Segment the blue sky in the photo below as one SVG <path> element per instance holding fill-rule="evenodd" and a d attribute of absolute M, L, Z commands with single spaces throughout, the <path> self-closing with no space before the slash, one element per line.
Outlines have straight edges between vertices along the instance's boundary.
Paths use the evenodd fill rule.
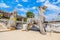
<path fill-rule="evenodd" d="M 0 0 L 0 10 L 3 10 L 7 12 L 12 12 L 15 8 L 16 10 L 18 14 L 18 15 L 26 17 L 24 16 L 26 16 L 26 12 L 29 11 L 33 12 L 35 15 L 36 18 L 38 15 L 37 7 L 40 6 L 46 5 L 47 7 L 47 8 L 44 14 L 45 14 L 46 21 L 47 20 L 60 20 L 60 14 L 59 16 L 60 10 L 60 0 Z"/>

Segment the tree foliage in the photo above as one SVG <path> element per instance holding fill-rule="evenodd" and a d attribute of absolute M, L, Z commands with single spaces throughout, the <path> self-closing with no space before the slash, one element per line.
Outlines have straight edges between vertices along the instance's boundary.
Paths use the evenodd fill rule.
<path fill-rule="evenodd" d="M 26 14 L 26 17 L 29 18 L 33 18 L 34 16 L 33 12 L 28 11 Z"/>

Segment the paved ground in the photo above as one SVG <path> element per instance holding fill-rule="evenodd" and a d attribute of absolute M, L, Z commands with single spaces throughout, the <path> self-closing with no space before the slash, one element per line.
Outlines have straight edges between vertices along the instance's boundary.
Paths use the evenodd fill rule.
<path fill-rule="evenodd" d="M 29 31 L 27 32 L 25 31 L 16 30 L 14 31 L 2 32 L 0 32 L 0 40 L 60 40 L 60 33 L 47 33 L 47 35 L 43 35 L 41 34 L 37 31 Z"/>

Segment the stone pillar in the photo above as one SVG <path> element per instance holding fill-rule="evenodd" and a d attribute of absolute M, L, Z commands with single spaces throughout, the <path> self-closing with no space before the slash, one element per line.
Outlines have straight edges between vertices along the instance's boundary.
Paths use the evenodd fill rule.
<path fill-rule="evenodd" d="M 43 7 L 39 7 L 38 10 L 39 14 L 38 12 L 38 25 L 40 28 L 40 33 L 45 34 L 46 34 L 44 28 L 44 18 L 45 20 L 44 14 L 46 7 L 44 5 Z"/>
<path fill-rule="evenodd" d="M 31 25 L 32 25 L 32 18 L 27 18 L 27 24 L 26 31 L 28 31 L 29 30 Z"/>
<path fill-rule="evenodd" d="M 23 30 L 23 26 L 24 18 L 22 18 L 22 28 Z"/>
<path fill-rule="evenodd" d="M 7 28 L 13 30 L 16 28 L 16 20 L 17 18 L 16 17 L 17 15 L 15 10 L 14 10 L 10 17 L 10 19 L 8 21 Z"/>

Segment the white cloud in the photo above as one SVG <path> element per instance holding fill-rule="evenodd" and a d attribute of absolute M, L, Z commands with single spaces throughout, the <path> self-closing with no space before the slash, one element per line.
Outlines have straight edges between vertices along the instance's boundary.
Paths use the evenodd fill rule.
<path fill-rule="evenodd" d="M 28 2 L 28 0 L 21 0 L 24 2 Z"/>
<path fill-rule="evenodd" d="M 46 20 L 49 21 L 60 20 L 60 16 L 59 13 L 51 13 L 46 15 L 45 16 Z"/>
<path fill-rule="evenodd" d="M 48 10 L 55 11 L 56 12 L 60 12 L 60 7 L 57 6 L 52 4 L 46 4 Z"/>
<path fill-rule="evenodd" d="M 39 11 L 35 10 L 33 12 L 36 18 L 38 16 L 38 12 Z"/>
<path fill-rule="evenodd" d="M 44 4 L 46 7 L 47 5 L 47 8 L 55 10 L 60 10 L 60 7 L 56 6 L 57 5 L 49 4 L 51 3 L 47 0 Z"/>
<path fill-rule="evenodd" d="M 19 10 L 20 14 L 17 14 L 22 16 L 25 17 L 26 17 L 26 12 L 30 9 L 26 8 L 16 8 L 18 12 Z"/>
<path fill-rule="evenodd" d="M 44 2 L 46 0 L 38 0 L 35 2 Z"/>
<path fill-rule="evenodd" d="M 22 12 L 25 13 L 28 11 L 29 11 L 33 10 L 33 12 L 36 16 L 38 15 L 35 13 L 39 13 L 35 10 L 37 8 L 34 6 L 30 8 L 16 8 L 17 10 Z M 22 13 L 22 15 L 23 15 L 23 14 Z"/>
<path fill-rule="evenodd" d="M 18 6 L 22 6 L 24 5 L 18 4 Z"/>
<path fill-rule="evenodd" d="M 35 10 L 37 8 L 34 6 L 30 8 L 16 8 L 19 10 L 23 12 L 26 12 L 31 10 Z M 21 4 L 21 6 L 22 6 L 22 5 Z"/>
<path fill-rule="evenodd" d="M 57 2 L 52 2 L 52 4 L 55 4 L 60 3 L 60 0 L 55 1 Z"/>
<path fill-rule="evenodd" d="M 17 10 L 24 12 L 27 12 L 29 10 L 26 8 L 20 8 L 18 9 L 17 7 Z"/>
<path fill-rule="evenodd" d="M 54 20 L 52 19 L 56 20 L 56 16 L 59 14 L 56 13 L 53 13 L 45 15 L 46 20 L 49 21 Z"/>
<path fill-rule="evenodd" d="M 35 9 L 38 8 L 34 6 L 30 9 Z"/>
<path fill-rule="evenodd" d="M 16 0 L 16 2 L 20 2 L 17 0 Z"/>
<path fill-rule="evenodd" d="M 4 3 L 0 3 L 0 7 L 7 8 L 9 8 L 9 6 Z"/>
<path fill-rule="evenodd" d="M 50 3 L 49 0 L 45 0 L 47 1 L 43 4 L 48 7 L 46 8 L 52 12 L 53 10 L 54 12 L 55 13 L 51 13 L 46 15 L 45 14 L 46 20 L 50 20 L 55 19 L 56 21 L 56 17 L 57 15 L 60 11 L 60 7 L 56 5 Z"/>

